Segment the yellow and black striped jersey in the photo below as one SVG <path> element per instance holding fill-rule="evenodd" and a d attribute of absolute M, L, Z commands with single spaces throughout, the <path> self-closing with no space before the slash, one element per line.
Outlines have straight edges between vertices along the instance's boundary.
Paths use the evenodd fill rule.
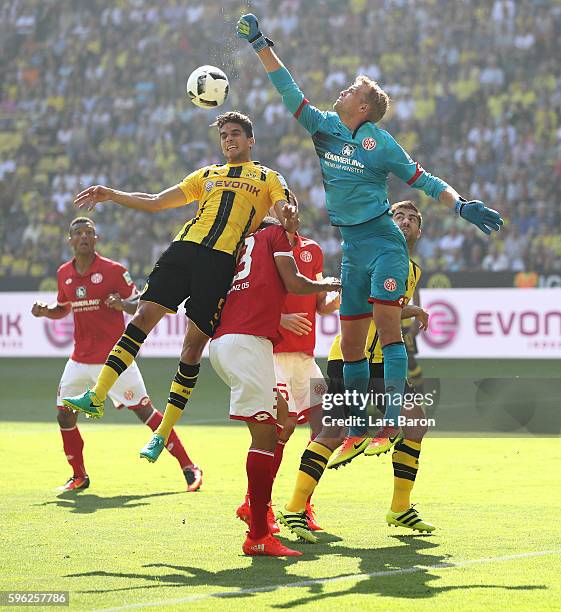
<path fill-rule="evenodd" d="M 231 254 L 236 252 L 248 234 L 256 230 L 272 205 L 283 200 L 288 200 L 288 190 L 286 182 L 280 174 L 254 161 L 237 164 L 218 164 L 204 167 L 188 175 L 178 186 L 183 191 L 187 203 L 198 200 L 198 211 L 194 218 L 186 222 L 173 241 L 188 241 Z"/>
<path fill-rule="evenodd" d="M 365 355 L 368 359 L 370 363 L 381 363 L 383 359 L 382 349 L 378 333 L 373 321 L 371 319 L 365 349 Z M 408 303 L 412 298 L 421 275 L 421 268 L 414 262 L 410 259 L 409 266 L 409 271 L 405 296 L 404 305 Z M 342 360 L 343 358 L 340 346 L 341 335 L 339 333 L 334 340 L 329 351 L 328 360 Z M 412 319 L 407 319 L 402 321 L 402 325 L 407 325 Z"/>

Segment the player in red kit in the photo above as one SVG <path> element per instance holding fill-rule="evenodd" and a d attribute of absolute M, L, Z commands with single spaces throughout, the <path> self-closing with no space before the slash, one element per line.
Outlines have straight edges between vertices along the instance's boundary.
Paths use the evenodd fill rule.
<path fill-rule="evenodd" d="M 73 476 L 59 489 L 65 491 L 78 491 L 88 488 L 90 483 L 84 464 L 83 453 L 84 444 L 77 425 L 77 414 L 62 405 L 61 398 L 66 395 L 74 395 L 88 385 L 93 384 L 115 342 L 121 337 L 125 326 L 123 311 L 134 314 L 136 290 L 128 272 L 121 264 L 101 256 L 94 250 L 97 238 L 94 222 L 86 217 L 79 217 L 71 222 L 69 230 L 69 242 L 75 257 L 61 266 L 57 272 L 58 286 L 57 303 L 49 305 L 43 302 L 35 302 L 32 308 L 32 314 L 37 317 L 60 319 L 72 312 L 74 319 L 74 349 L 61 377 L 57 396 L 58 420 L 67 459 L 73 470 Z M 152 405 L 138 367 L 135 362 L 120 378 L 109 394 L 116 407 L 121 408 L 125 406 L 153 431 L 157 428 L 163 417 Z M 196 491 L 202 484 L 202 471 L 190 460 L 175 431 L 168 441 L 167 449 L 177 460 L 187 482 L 187 491 Z"/>
<path fill-rule="evenodd" d="M 279 326 L 282 309 L 287 293 L 314 294 L 339 289 L 340 284 L 337 279 L 310 280 L 298 272 L 286 233 L 277 220 L 267 218 L 258 232 L 247 238 L 230 291 L 223 310 L 220 324 L 210 344 L 209 356 L 214 369 L 231 389 L 230 418 L 245 421 L 251 434 L 251 443 L 246 464 L 250 510 L 250 529 L 242 549 L 247 555 L 294 556 L 300 554 L 285 547 L 270 533 L 267 516 L 270 507 L 273 478 L 274 451 L 277 442 L 276 425 L 277 416 L 274 388 L 276 384 L 273 356 L 273 346 L 280 341 Z"/>
<path fill-rule="evenodd" d="M 340 300 L 338 293 L 329 300 L 325 291 L 317 294 L 302 295 L 288 294 L 283 305 L 279 332 L 282 338 L 274 347 L 274 360 L 278 394 L 286 401 L 288 410 L 284 411 L 284 401 L 277 405 L 277 425 L 279 433 L 274 455 L 273 473 L 275 477 L 281 464 L 285 445 L 293 432 L 297 423 L 310 422 L 312 441 L 322 429 L 322 415 L 321 398 L 327 387 L 322 373 L 314 358 L 315 342 L 316 313 L 322 315 L 329 314 L 338 309 Z M 316 242 L 297 233 L 286 232 L 298 270 L 305 277 L 314 280 L 323 280 L 323 253 L 320 246 Z M 314 531 L 321 530 L 315 519 L 314 510 L 309 498 L 306 505 L 306 514 L 309 528 Z M 249 515 L 249 501 L 246 496 L 245 502 L 238 508 L 237 514 L 242 520 Z M 291 193 L 292 200 L 297 204 Z"/>

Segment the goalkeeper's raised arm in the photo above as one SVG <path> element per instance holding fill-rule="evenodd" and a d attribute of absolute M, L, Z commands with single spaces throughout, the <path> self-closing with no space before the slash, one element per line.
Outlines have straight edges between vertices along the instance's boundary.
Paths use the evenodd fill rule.
<path fill-rule="evenodd" d="M 239 19 L 236 29 L 238 37 L 245 39 L 252 45 L 263 65 L 273 85 L 281 95 L 283 103 L 305 129 L 311 134 L 315 133 L 325 118 L 325 114 L 309 103 L 291 75 L 272 48 L 274 43 L 260 32 L 257 18 L 252 14 L 246 14 Z"/>

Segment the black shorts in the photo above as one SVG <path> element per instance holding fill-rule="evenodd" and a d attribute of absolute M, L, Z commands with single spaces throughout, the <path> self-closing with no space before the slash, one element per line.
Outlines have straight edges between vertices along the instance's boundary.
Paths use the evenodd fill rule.
<path fill-rule="evenodd" d="M 384 377 L 384 365 L 382 361 L 381 363 L 369 363 L 370 374 L 370 378 L 368 391 L 372 393 L 376 401 L 376 409 L 384 416 L 385 410 L 384 396 L 385 392 Z M 328 393 L 333 394 L 340 394 L 344 393 L 343 371 L 343 360 L 330 360 L 327 364 L 327 373 Z M 410 393 L 412 389 L 406 380 L 404 393 Z M 349 412 L 347 407 L 346 415 L 348 416 Z"/>
<path fill-rule="evenodd" d="M 158 304 L 175 313 L 182 302 L 186 299 L 185 308 L 186 316 L 195 323 L 201 331 L 211 337 L 220 320 L 220 314 L 232 281 L 235 269 L 235 260 L 233 255 L 205 247 L 197 243 L 185 241 L 174 241 L 160 257 L 148 278 L 146 286 L 139 299 Z"/>

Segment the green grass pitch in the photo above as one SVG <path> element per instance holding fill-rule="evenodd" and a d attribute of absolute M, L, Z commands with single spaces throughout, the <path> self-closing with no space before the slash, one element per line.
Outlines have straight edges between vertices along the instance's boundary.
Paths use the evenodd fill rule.
<path fill-rule="evenodd" d="M 87 610 L 153 608 L 171 610 L 258 610 L 303 607 L 310 610 L 561 610 L 560 442 L 558 437 L 428 437 L 424 444 L 414 497 L 422 516 L 439 527 L 432 535 L 412 535 L 408 531 L 388 527 L 384 521 L 392 490 L 391 459 L 361 457 L 345 468 L 325 474 L 314 498 L 319 519 L 325 530 L 316 546 L 296 542 L 284 532 L 284 540 L 305 553 L 298 559 L 248 558 L 240 553 L 245 529 L 233 514 L 245 491 L 245 458 L 249 438 L 244 426 L 227 422 L 227 391 L 205 363 L 193 400 L 178 430 L 190 455 L 204 470 L 204 485 L 199 493 L 185 494 L 183 478 L 175 461 L 166 454 L 154 466 L 140 461 L 138 451 L 151 434 L 133 415 L 108 409 L 102 422 L 80 421 L 92 486 L 82 494 L 59 496 L 55 490 L 71 474 L 62 450 L 53 404 L 63 359 L 0 359 L 0 501 L 2 570 L 0 574 L 0 590 L 69 590 L 71 608 Z M 426 376 L 558 376 L 558 362 L 425 362 Z M 308 432 L 301 427 L 289 443 L 274 490 L 274 504 L 283 505 L 289 494 Z M 162 407 L 176 361 L 145 359 L 140 364 L 153 400 Z"/>

